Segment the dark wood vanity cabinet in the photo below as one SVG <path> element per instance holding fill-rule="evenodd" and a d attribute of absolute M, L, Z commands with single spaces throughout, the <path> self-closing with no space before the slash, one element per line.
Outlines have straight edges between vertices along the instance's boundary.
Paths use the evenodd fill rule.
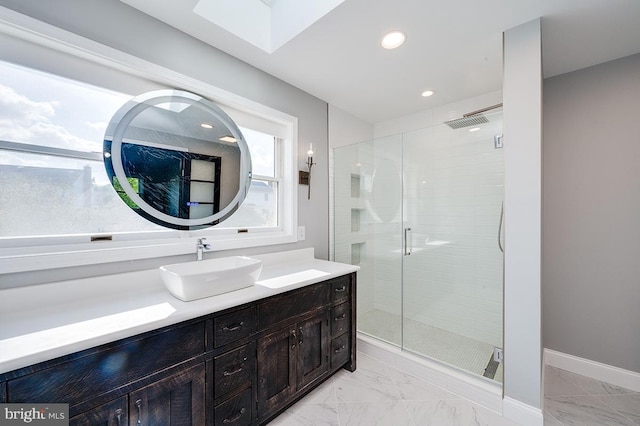
<path fill-rule="evenodd" d="M 130 426 L 139 425 L 155 425 L 159 426 L 170 425 L 205 425 L 205 371 L 204 364 L 199 364 L 184 371 L 169 376 L 148 385 L 129 394 L 129 422 Z"/>
<path fill-rule="evenodd" d="M 197 365 L 186 370 L 171 375 L 109 402 L 74 416 L 70 418 L 69 426 L 96 425 L 110 426 L 141 425 L 205 425 L 205 371 L 202 365 Z"/>
<path fill-rule="evenodd" d="M 328 311 L 271 333 L 259 339 L 257 356 L 258 370 L 258 402 L 257 413 L 258 419 L 264 419 L 286 404 L 298 393 L 328 373 L 330 365 L 329 350 L 329 330 Z"/>
<path fill-rule="evenodd" d="M 126 395 L 115 400 L 99 406 L 77 415 L 70 418 L 69 425 L 72 426 L 95 425 L 106 426 L 123 426 L 128 424 L 128 400 Z"/>
<path fill-rule="evenodd" d="M 242 426 L 266 423 L 340 368 L 355 371 L 355 273 L 353 273 L 150 332 L 128 338 L 0 375 L 0 402 L 69 403 L 70 425 L 139 426 L 187 426 Z"/>

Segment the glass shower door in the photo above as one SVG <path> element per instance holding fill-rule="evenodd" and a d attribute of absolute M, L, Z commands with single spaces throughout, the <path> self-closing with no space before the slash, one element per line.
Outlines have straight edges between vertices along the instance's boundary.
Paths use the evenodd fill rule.
<path fill-rule="evenodd" d="M 470 133 L 469 128 L 455 129 L 442 125 L 404 134 L 404 220 L 405 248 L 403 258 L 403 348 L 479 375 L 501 381 L 502 367 L 493 360 L 494 348 L 502 348 L 502 252 L 498 245 L 498 232 L 503 194 L 503 152 L 496 146 L 494 138 L 502 132 L 501 113 L 486 115 L 490 122 Z"/>
<path fill-rule="evenodd" d="M 402 346 L 402 234 L 402 135 L 396 135 L 334 149 L 333 165 L 334 199 L 334 257 L 336 261 L 359 265 L 358 278 L 358 296 L 357 325 L 360 332 L 397 346 Z"/>

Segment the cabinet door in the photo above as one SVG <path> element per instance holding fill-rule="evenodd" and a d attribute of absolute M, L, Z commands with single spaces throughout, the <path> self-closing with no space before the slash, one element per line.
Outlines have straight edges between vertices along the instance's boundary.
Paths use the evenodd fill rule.
<path fill-rule="evenodd" d="M 199 426 L 205 424 L 205 364 L 200 364 L 170 376 L 129 394 L 130 426 Z"/>
<path fill-rule="evenodd" d="M 69 421 L 69 426 L 83 426 L 87 425 L 98 426 L 125 426 L 128 424 L 127 397 L 124 396 L 115 400 L 73 417 Z"/>
<path fill-rule="evenodd" d="M 329 321 L 329 313 L 325 312 L 308 320 L 298 323 L 298 352 L 297 375 L 297 386 L 299 390 L 316 380 L 326 373 L 329 369 L 329 348 L 330 344 Z"/>
<path fill-rule="evenodd" d="M 294 394 L 296 390 L 296 360 L 297 334 L 295 326 L 277 331 L 258 340 L 257 356 L 258 382 L 258 404 L 257 413 L 259 420 L 277 408 Z"/>

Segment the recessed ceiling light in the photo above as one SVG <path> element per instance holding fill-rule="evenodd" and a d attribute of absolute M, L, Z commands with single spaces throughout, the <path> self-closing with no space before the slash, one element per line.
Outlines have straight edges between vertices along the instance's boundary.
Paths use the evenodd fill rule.
<path fill-rule="evenodd" d="M 230 135 L 226 135 L 221 137 L 218 139 L 225 142 L 237 142 L 236 138 Z"/>
<path fill-rule="evenodd" d="M 406 35 L 399 31 L 394 31 L 385 35 L 382 40 L 381 45 L 386 49 L 394 49 L 400 46 L 404 43 L 406 39 Z"/>
<path fill-rule="evenodd" d="M 201 127 L 207 129 L 212 129 L 213 127 L 213 125 L 207 123 L 203 123 L 202 122 Z"/>
<path fill-rule="evenodd" d="M 476 132 L 482 129 L 479 127 L 474 127 L 472 128 L 467 131 L 472 132 Z"/>
<path fill-rule="evenodd" d="M 431 90 L 427 90 L 421 93 L 423 94 L 420 94 L 424 97 L 428 97 L 432 96 L 435 92 Z"/>

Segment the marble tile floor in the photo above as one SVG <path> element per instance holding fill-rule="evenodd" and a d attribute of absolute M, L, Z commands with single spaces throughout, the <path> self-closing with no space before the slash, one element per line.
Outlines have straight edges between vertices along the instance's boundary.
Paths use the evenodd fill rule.
<path fill-rule="evenodd" d="M 640 393 L 606 383 L 550 366 L 546 366 L 544 381 L 544 426 L 551 426 L 636 426 L 640 425 Z"/>
<path fill-rule="evenodd" d="M 474 404 L 425 381 L 403 372 L 364 354 L 358 353 L 358 370 L 352 373 L 342 370 L 271 422 L 269 426 L 374 426 L 477 426 L 516 426 L 518 425 L 485 408 Z M 552 367 L 546 366 L 545 374 L 544 426 L 568 426 L 572 425 L 589 426 L 640 426 L 640 393 L 628 390 Z"/>
<path fill-rule="evenodd" d="M 477 426 L 510 426 L 516 424 L 485 408 L 474 404 L 425 381 L 416 378 L 364 354 L 358 353 L 358 367 L 356 372 L 340 371 L 300 401 L 271 422 L 269 426 L 300 426 L 304 425 L 341 426 L 415 426 Z"/>

